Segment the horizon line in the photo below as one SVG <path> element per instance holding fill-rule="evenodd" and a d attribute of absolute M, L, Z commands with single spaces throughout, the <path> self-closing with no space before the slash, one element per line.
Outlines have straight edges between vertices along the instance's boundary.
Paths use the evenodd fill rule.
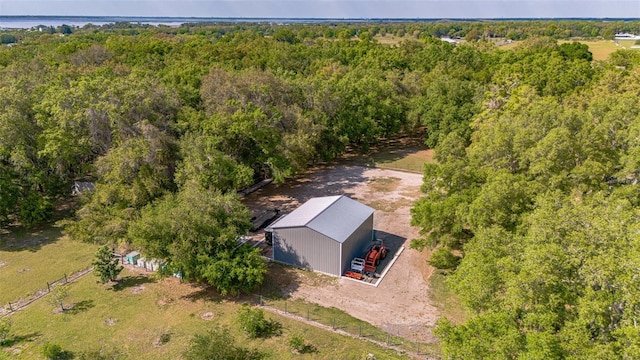
<path fill-rule="evenodd" d="M 195 19 L 199 20 L 222 19 L 239 19 L 262 20 L 636 20 L 640 21 L 640 17 L 498 17 L 494 18 L 488 17 L 257 17 L 235 16 L 217 16 L 213 17 L 191 16 L 150 16 L 128 15 L 0 15 L 0 18 L 94 18 L 149 19 Z"/>

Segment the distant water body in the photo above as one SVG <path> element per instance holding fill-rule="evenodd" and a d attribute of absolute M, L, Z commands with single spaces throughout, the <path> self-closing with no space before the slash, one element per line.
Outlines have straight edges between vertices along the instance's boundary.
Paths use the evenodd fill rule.
<path fill-rule="evenodd" d="M 243 21 L 243 19 L 226 19 L 204 18 L 144 17 L 98 17 L 94 16 L 88 17 L 69 16 L 65 17 L 57 16 L 0 16 L 0 28 L 9 29 L 28 29 L 42 25 L 57 27 L 63 25 L 68 25 L 74 27 L 82 27 L 88 24 L 99 25 L 111 24 L 119 22 L 124 22 L 154 25 L 179 26 L 185 23 L 198 22 L 220 22 L 227 21 L 236 22 Z"/>
<path fill-rule="evenodd" d="M 383 20 L 355 19 L 286 19 L 264 18 L 224 18 L 178 17 L 116 17 L 110 16 L 106 17 L 94 16 L 85 17 L 75 16 L 0 16 L 0 28 L 7 29 L 30 29 L 41 25 L 57 27 L 63 25 L 68 25 L 74 27 L 82 27 L 88 24 L 99 25 L 110 24 L 120 22 L 126 22 L 152 25 L 179 26 L 186 23 L 220 23 L 225 22 L 229 23 L 248 22 L 289 23 L 299 23 L 336 22 L 347 22 L 381 21 Z M 389 19 L 385 21 L 393 21 L 395 20 Z"/>
<path fill-rule="evenodd" d="M 192 17 L 125 17 L 103 16 L 0 16 L 0 29 L 30 29 L 41 25 L 57 27 L 63 25 L 68 25 L 74 27 L 82 27 L 88 24 L 99 25 L 111 24 L 119 22 L 125 22 L 139 24 L 174 26 L 176 27 L 186 23 L 229 23 L 252 22 L 283 24 L 302 23 L 343 22 L 402 22 L 411 21 L 430 22 L 442 20 L 443 19 L 410 18 L 392 19 L 384 19 L 342 18 L 344 19 L 330 18 L 214 18 Z M 622 18 L 613 19 L 591 18 L 572 18 L 576 20 L 598 20 L 602 21 L 621 20 L 638 20 L 632 18 L 628 19 Z M 485 20 L 545 20 L 545 19 L 517 18 L 510 19 L 504 18 L 498 19 L 484 19 Z M 484 20 L 482 19 L 451 19 L 452 20 Z M 559 19 L 546 19 L 547 20 L 561 20 Z"/>

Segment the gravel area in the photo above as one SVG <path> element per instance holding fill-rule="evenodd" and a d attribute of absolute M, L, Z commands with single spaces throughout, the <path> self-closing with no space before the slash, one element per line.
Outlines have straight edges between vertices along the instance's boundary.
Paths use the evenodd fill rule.
<path fill-rule="evenodd" d="M 429 299 L 429 280 L 433 269 L 426 264 L 428 254 L 409 248 L 410 240 L 419 236 L 419 229 L 410 225 L 410 209 L 413 202 L 420 197 L 421 174 L 342 164 L 316 168 L 304 176 L 281 186 L 271 184 L 245 197 L 244 202 L 255 213 L 277 206 L 284 213 L 291 211 L 312 197 L 338 195 L 344 194 L 376 209 L 374 216 L 374 228 L 404 239 L 404 250 L 378 287 L 343 279 L 332 281 L 312 281 L 311 277 L 298 277 L 288 296 L 294 299 L 298 298 L 327 307 L 335 307 L 394 334 L 418 341 L 437 341 L 430 332 L 440 313 Z"/>

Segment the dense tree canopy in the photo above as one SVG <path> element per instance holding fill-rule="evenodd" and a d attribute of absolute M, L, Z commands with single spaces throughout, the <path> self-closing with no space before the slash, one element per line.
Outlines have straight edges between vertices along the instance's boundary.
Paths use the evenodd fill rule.
<path fill-rule="evenodd" d="M 438 244 L 455 247 L 463 252 L 462 262 L 448 280 L 473 315 L 464 324 L 454 325 L 445 319 L 440 322 L 436 332 L 442 338 L 444 354 L 453 359 L 516 358 L 539 359 L 634 358 L 639 356 L 640 334 L 637 329 L 640 280 L 634 274 L 640 260 L 639 212 L 640 198 L 637 129 L 640 123 L 640 78 L 637 69 L 638 61 L 627 63 L 627 69 L 613 68 L 615 57 L 598 68 L 591 66 L 591 79 L 580 83 L 578 91 L 547 91 L 560 88 L 563 76 L 549 77 L 543 87 L 524 78 L 497 102 L 494 93 L 485 99 L 485 109 L 473 117 L 468 141 L 458 132 L 449 133 L 435 148 L 439 163 L 425 167 L 424 197 L 413 207 L 413 223 L 423 228 L 424 237 L 413 242 L 416 247 Z M 578 45 L 559 49 L 573 53 L 565 57 L 586 61 Z M 574 81 L 585 74 L 573 76 Z"/>
<path fill-rule="evenodd" d="M 65 224 L 65 232 L 80 240 L 104 244 L 129 244 L 144 250 L 146 255 L 167 259 L 169 268 L 192 280 L 206 281 L 225 294 L 250 290 L 262 281 L 266 267 L 255 251 L 238 245 L 237 239 L 249 229 L 249 214 L 237 198 L 237 191 L 267 176 L 283 182 L 317 162 L 335 159 L 347 151 L 366 151 L 381 140 L 400 135 L 421 136 L 427 145 L 436 148 L 437 163 L 425 167 L 424 197 L 414 205 L 412 221 L 424 234 L 413 246 L 439 246 L 439 256 L 452 270 L 449 283 L 475 315 L 460 326 L 442 322 L 438 329 L 445 353 L 453 358 L 481 357 L 565 358 L 637 357 L 639 341 L 636 326 L 638 282 L 630 269 L 637 269 L 640 154 L 640 51 L 618 50 L 606 61 L 596 61 L 583 43 L 556 41 L 579 36 L 611 39 L 616 32 L 640 32 L 639 22 L 563 21 L 431 22 L 287 25 L 257 24 L 187 24 L 178 28 L 122 23 L 80 28 L 62 27 L 43 32 L 8 30 L 1 39 L 16 45 L 0 47 L 0 223 L 31 226 L 50 218 L 57 202 L 68 197 L 73 181 L 93 181 L 96 191 L 82 194 L 76 216 Z M 515 49 L 505 50 L 495 45 L 494 37 L 523 40 Z M 392 45 L 376 40 L 386 34 L 402 37 Z M 457 46 L 437 39 L 443 36 L 467 39 Z M 462 260 L 446 255 L 447 248 L 461 251 Z"/>

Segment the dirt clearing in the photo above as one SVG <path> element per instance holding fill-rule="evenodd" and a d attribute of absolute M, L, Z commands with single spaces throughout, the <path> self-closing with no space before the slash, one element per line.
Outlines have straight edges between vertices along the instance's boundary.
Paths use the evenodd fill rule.
<path fill-rule="evenodd" d="M 421 174 L 350 165 L 336 165 L 328 167 L 316 168 L 305 176 L 281 186 L 271 184 L 247 196 L 244 202 L 255 214 L 275 206 L 285 213 L 290 212 L 312 197 L 339 195 L 346 195 L 376 209 L 374 216 L 374 228 L 404 238 L 405 249 L 377 288 L 345 279 L 318 281 L 313 279 L 323 275 L 311 276 L 299 275 L 280 284 L 283 291 L 293 299 L 299 298 L 326 307 L 338 308 L 357 318 L 377 326 L 393 334 L 417 341 L 436 341 L 430 331 L 439 315 L 439 311 L 429 300 L 429 280 L 432 270 L 426 263 L 426 254 L 409 248 L 410 240 L 419 236 L 418 229 L 410 226 L 410 209 L 413 202 L 420 197 Z"/>

